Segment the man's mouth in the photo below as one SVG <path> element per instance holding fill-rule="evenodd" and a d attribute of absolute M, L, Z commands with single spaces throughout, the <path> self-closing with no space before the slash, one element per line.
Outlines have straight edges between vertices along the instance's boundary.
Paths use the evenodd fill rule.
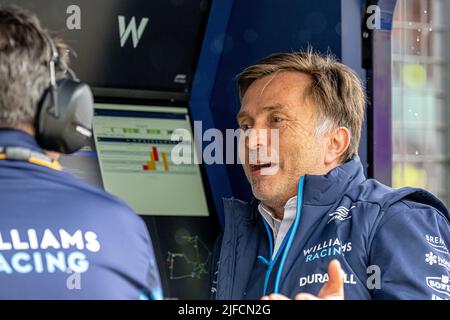
<path fill-rule="evenodd" d="M 267 162 L 268 163 L 250 164 L 250 169 L 252 173 L 252 174 L 263 175 L 273 175 L 273 169 L 278 169 L 278 165 L 277 163 Z"/>

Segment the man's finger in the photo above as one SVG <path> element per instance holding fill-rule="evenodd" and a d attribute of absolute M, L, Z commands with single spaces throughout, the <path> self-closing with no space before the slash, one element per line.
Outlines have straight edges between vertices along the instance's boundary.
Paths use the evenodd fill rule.
<path fill-rule="evenodd" d="M 269 296 L 265 296 L 260 299 L 262 300 L 290 300 L 289 298 L 283 295 L 279 294 L 270 294 Z"/>
<path fill-rule="evenodd" d="M 319 300 L 319 298 L 311 294 L 305 293 L 300 293 L 295 296 L 295 300 Z"/>
<path fill-rule="evenodd" d="M 324 299 L 332 297 L 335 298 L 343 298 L 344 292 L 344 272 L 341 267 L 340 262 L 335 259 L 330 262 L 328 269 L 328 273 L 329 279 L 327 283 L 323 286 L 318 295 L 319 298 L 324 298 Z"/>

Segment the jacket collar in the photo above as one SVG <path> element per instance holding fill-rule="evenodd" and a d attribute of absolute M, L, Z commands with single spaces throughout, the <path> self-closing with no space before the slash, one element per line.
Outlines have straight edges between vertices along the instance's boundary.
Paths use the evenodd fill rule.
<path fill-rule="evenodd" d="M 309 205 L 332 205 L 337 199 L 341 198 L 345 191 L 352 185 L 359 184 L 366 180 L 363 170 L 363 167 L 358 156 L 355 156 L 350 160 L 339 166 L 333 169 L 325 175 L 305 175 L 303 203 Z"/>
<path fill-rule="evenodd" d="M 305 175 L 305 181 L 303 195 L 303 204 L 315 206 L 328 206 L 334 204 L 351 187 L 361 183 L 366 180 L 359 157 L 355 156 L 350 160 L 340 166 L 333 169 L 325 175 Z M 258 219 L 260 215 L 257 208 L 260 201 L 253 197 L 250 203 L 245 202 L 234 198 L 224 198 L 223 200 L 225 207 L 225 221 L 231 221 L 235 222 L 237 218 L 244 219 L 238 223 L 253 221 Z M 234 210 L 235 210 L 241 214 L 229 217 Z M 232 206 L 233 210 L 229 210 Z"/>
<path fill-rule="evenodd" d="M 23 131 L 12 129 L 0 129 L 0 146 L 14 146 L 18 147 L 27 148 L 40 153 L 43 153 L 43 150 L 39 146 L 36 140 L 32 136 L 28 134 Z"/>

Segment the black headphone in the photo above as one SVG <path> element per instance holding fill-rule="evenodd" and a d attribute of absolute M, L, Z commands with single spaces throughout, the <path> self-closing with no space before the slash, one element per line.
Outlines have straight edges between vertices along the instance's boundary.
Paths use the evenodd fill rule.
<path fill-rule="evenodd" d="M 36 133 L 36 139 L 39 145 L 44 149 L 50 151 L 56 151 L 62 153 L 72 153 L 78 150 L 82 147 L 87 144 L 87 140 L 92 136 L 93 102 L 93 95 L 88 85 L 78 80 L 74 72 L 61 60 L 56 47 L 51 38 L 46 33 L 41 33 L 51 50 L 51 58 L 49 62 L 50 80 L 50 84 L 44 92 L 39 102 L 36 115 L 35 127 Z M 70 77 L 56 80 L 56 66 L 62 67 Z"/>

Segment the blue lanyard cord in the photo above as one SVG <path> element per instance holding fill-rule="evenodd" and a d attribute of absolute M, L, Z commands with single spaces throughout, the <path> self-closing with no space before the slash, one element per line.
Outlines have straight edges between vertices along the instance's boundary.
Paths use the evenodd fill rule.
<path fill-rule="evenodd" d="M 264 224 L 269 237 L 270 253 L 270 260 L 272 259 L 273 251 L 273 245 L 274 247 L 273 241 L 272 234 L 266 221 L 264 219 Z"/>
<path fill-rule="evenodd" d="M 268 268 L 266 272 L 266 274 L 264 282 L 263 295 L 265 295 L 265 294 L 270 276 L 271 271 L 273 266 L 272 266 L 271 262 L 273 253 L 273 241 L 271 232 L 267 223 L 263 218 L 264 225 L 268 235 L 269 239 L 270 251 L 270 255 L 269 260 L 265 258 L 262 256 L 258 256 L 258 259 L 264 263 Z"/>
<path fill-rule="evenodd" d="M 258 256 L 258 259 L 268 266 L 268 268 L 266 272 L 266 275 L 264 284 L 263 295 L 266 295 L 268 285 L 270 278 L 271 273 L 273 268 L 281 255 L 286 244 L 290 234 L 292 230 L 292 228 L 291 228 L 286 235 L 276 254 L 274 258 L 272 260 L 273 251 L 271 248 L 271 250 L 270 260 L 268 260 L 261 256 Z M 269 238 L 269 242 L 271 243 L 271 247 L 272 248 L 272 235 L 270 230 L 266 222 L 267 221 L 264 221 Z"/>
<path fill-rule="evenodd" d="M 266 272 L 266 274 L 264 284 L 263 295 L 265 295 L 265 294 L 270 276 L 271 270 L 272 270 L 272 266 L 271 261 L 273 253 L 273 241 L 271 232 L 267 223 L 263 218 L 264 225 L 266 229 L 269 239 L 270 251 L 270 255 L 269 260 L 265 258 L 262 256 L 258 256 L 258 259 L 264 263 L 268 268 Z"/>
<path fill-rule="evenodd" d="M 274 293 L 279 293 L 279 288 L 281 280 L 281 276 L 284 265 L 288 254 L 291 247 L 299 225 L 301 214 L 301 209 L 303 197 L 304 177 L 303 175 L 300 179 L 298 187 L 297 199 L 296 216 L 289 237 L 289 239 L 285 248 L 278 270 L 275 282 Z"/>
<path fill-rule="evenodd" d="M 273 251 L 273 245 L 272 234 L 266 221 L 263 220 L 266 230 L 268 234 L 270 247 L 270 261 L 265 258 L 261 256 L 258 256 L 258 259 L 268 266 L 264 283 L 263 295 L 266 295 L 271 272 L 282 251 L 283 253 L 282 259 L 277 273 L 274 293 L 279 293 L 279 285 L 281 277 L 281 273 L 289 250 L 292 245 L 293 240 L 300 221 L 302 200 L 303 196 L 304 177 L 302 176 L 300 179 L 298 190 L 297 201 L 296 216 L 293 224 L 286 235 L 274 259 L 272 259 Z"/>

